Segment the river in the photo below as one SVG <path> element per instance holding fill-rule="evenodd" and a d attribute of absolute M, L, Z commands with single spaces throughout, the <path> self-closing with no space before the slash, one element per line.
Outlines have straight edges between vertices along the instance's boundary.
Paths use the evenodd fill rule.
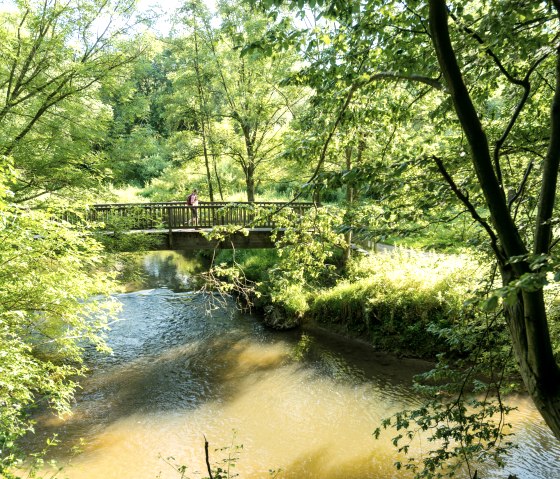
<path fill-rule="evenodd" d="M 413 375 L 430 367 L 427 362 L 397 358 L 373 350 L 361 342 L 345 339 L 319 329 L 281 333 L 266 330 L 253 316 L 239 314 L 232 305 L 214 305 L 209 295 L 190 291 L 190 263 L 176 253 L 165 252 L 146 255 L 143 266 L 148 274 L 147 288 L 117 296 L 123 306 L 120 319 L 111 329 L 108 342 L 114 353 L 105 356 L 91 351 L 87 357 L 92 371 L 82 382 L 72 414 L 62 419 L 50 416 L 40 416 L 36 436 L 39 440 L 57 432 L 62 445 L 54 455 L 63 469 L 61 476 L 71 479 L 167 479 L 183 477 L 172 465 L 187 465 L 185 477 L 198 478 L 205 475 L 204 436 L 208 439 L 211 462 L 216 463 L 233 455 L 240 479 L 276 477 L 281 478 L 339 479 L 362 478 L 386 479 L 408 477 L 392 467 L 397 456 L 391 443 L 392 432 L 385 432 L 378 441 L 371 436 L 381 419 L 417 401 L 409 386 Z M 510 418 L 516 425 L 518 449 L 514 450 L 504 470 L 491 466 L 484 469 L 482 478 L 503 479 L 514 473 L 521 479 L 560 479 L 560 444 L 553 438 L 528 400 L 519 397 L 511 400 L 519 408 Z"/>

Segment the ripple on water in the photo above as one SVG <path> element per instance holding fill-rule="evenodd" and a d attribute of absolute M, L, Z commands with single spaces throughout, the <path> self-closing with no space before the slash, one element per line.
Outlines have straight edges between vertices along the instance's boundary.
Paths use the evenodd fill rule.
<path fill-rule="evenodd" d="M 73 414 L 63 421 L 45 417 L 38 426 L 39 436 L 58 431 L 67 451 L 84 436 L 88 442 L 83 453 L 72 460 L 64 474 L 71 479 L 154 478 L 160 470 L 162 479 L 179 477 L 161 457 L 173 456 L 176 462 L 189 465 L 190 477 L 199 477 L 193 472 L 204 471 L 203 434 L 210 441 L 213 460 L 223 459 L 228 451 L 213 451 L 232 443 L 244 445 L 237 469 L 243 479 L 268 477 L 269 468 L 282 468 L 281 478 L 332 479 L 365 478 L 385 479 L 407 477 L 395 471 L 392 465 L 396 458 L 389 432 L 376 442 L 371 434 L 383 418 L 417 402 L 408 385 L 412 376 L 427 367 L 427 363 L 397 359 L 373 351 L 364 344 L 339 338 L 321 331 L 271 333 L 251 318 L 232 314 L 232 310 L 215 310 L 208 316 L 207 296 L 156 288 L 118 296 L 124 306 L 119 320 L 108 336 L 113 355 L 101 356 L 90 352 L 88 360 L 94 372 L 83 381 Z M 506 470 L 524 479 L 560 479 L 556 464 L 560 457 L 559 443 L 553 439 L 529 404 L 519 398 L 520 410 L 511 420 L 520 425 L 518 437 L 519 449 L 514 452 Z M 483 477 L 502 479 L 505 473 L 486 466 Z"/>

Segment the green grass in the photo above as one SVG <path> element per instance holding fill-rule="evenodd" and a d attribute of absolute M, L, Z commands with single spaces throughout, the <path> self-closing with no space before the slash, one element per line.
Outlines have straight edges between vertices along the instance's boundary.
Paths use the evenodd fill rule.
<path fill-rule="evenodd" d="M 474 285 L 475 279 L 479 274 L 476 264 L 464 256 L 454 255 L 414 254 L 407 251 L 394 254 L 378 254 L 355 260 L 351 264 L 348 277 L 338 283 L 335 287 L 322 290 L 310 300 L 309 317 L 319 323 L 334 325 L 365 338 L 384 349 L 408 352 L 417 356 L 431 356 L 442 349 L 437 338 L 429 330 L 430 323 L 451 324 L 465 314 L 463 303 L 467 297 L 467 290 Z"/>
<path fill-rule="evenodd" d="M 444 252 L 454 254 L 459 254 L 469 250 L 478 249 L 483 239 L 480 229 L 468 216 L 464 215 L 449 222 L 432 224 L 415 230 L 416 225 L 412 224 L 403 227 L 403 230 L 410 230 L 410 233 L 402 236 L 390 236 L 382 241 L 385 243 L 402 247 L 428 251 Z"/>

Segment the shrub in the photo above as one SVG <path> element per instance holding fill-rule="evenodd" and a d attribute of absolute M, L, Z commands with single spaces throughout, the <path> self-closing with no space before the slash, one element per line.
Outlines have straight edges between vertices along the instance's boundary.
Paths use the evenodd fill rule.
<path fill-rule="evenodd" d="M 338 323 L 355 332 L 366 337 L 382 348 L 412 351 L 417 355 L 433 355 L 442 349 L 437 337 L 429 328 L 429 324 L 450 324 L 465 315 L 463 304 L 469 287 L 473 287 L 478 276 L 476 264 L 463 256 L 445 256 L 402 251 L 389 254 L 377 254 L 356 259 L 349 264 L 348 277 L 337 284 L 334 288 L 323 290 L 311 300 L 309 316 L 319 322 Z"/>
<path fill-rule="evenodd" d="M 275 249 L 248 249 L 244 250 L 220 250 L 217 254 L 214 262 L 217 264 L 224 263 L 232 267 L 236 263 L 243 271 L 246 278 L 251 281 L 258 283 L 268 280 L 268 272 L 275 265 L 278 260 L 278 255 Z"/>

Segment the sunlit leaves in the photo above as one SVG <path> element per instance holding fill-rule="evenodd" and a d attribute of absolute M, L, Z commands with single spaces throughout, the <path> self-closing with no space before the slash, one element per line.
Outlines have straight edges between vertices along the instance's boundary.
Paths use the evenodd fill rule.
<path fill-rule="evenodd" d="M 100 272 L 102 250 L 94 240 L 79 229 L 69 225 L 47 212 L 34 211 L 9 204 L 9 197 L 0 197 L 2 214 L 0 224 L 0 340 L 0 465 L 0 475 L 19 459 L 15 440 L 32 427 L 29 417 L 30 408 L 41 398 L 60 413 L 68 410 L 72 400 L 76 377 L 83 373 L 82 355 L 84 348 L 92 346 L 106 350 L 103 338 L 108 319 L 117 305 L 110 300 L 92 301 L 92 295 L 107 295 L 111 287 L 111 276 Z M 2 185 L 10 185 L 2 177 Z"/>
<path fill-rule="evenodd" d="M 66 193 L 78 184 L 91 187 L 109 176 L 100 151 L 111 112 L 99 101 L 97 90 L 102 80 L 106 80 L 135 58 L 142 46 L 142 42 L 131 42 L 132 37 L 126 38 L 126 34 L 130 33 L 132 9 L 130 0 L 101 2 L 94 0 L 85 2 L 61 4 L 53 1 L 39 2 L 19 2 L 16 12 L 1 12 L 0 41 L 0 89 L 2 100 L 0 104 L 0 154 L 12 155 L 14 163 L 21 173 L 13 190 L 17 201 L 24 202 L 54 192 L 58 194 Z"/>

